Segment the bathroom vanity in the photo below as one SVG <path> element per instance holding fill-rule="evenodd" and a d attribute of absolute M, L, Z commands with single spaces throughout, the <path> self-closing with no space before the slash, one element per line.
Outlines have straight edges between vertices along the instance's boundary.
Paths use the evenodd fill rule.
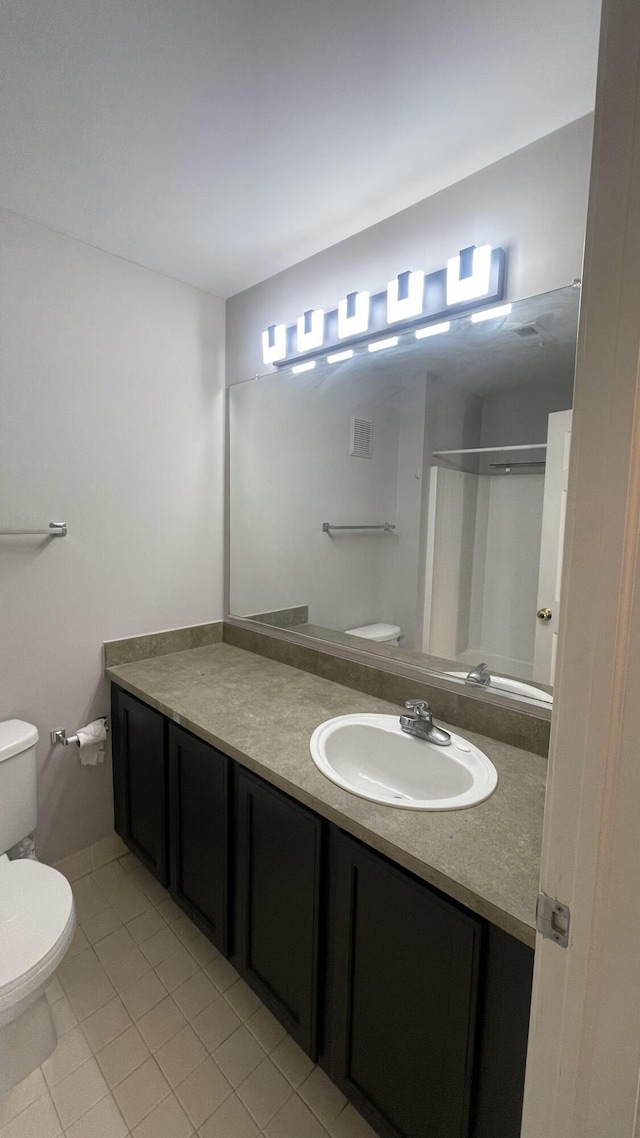
<path fill-rule="evenodd" d="M 494 797 L 470 810 L 437 814 L 394 809 L 359 799 L 324 779 L 311 762 L 308 743 L 313 728 L 328 717 L 351 711 L 398 711 L 391 704 L 222 643 L 108 668 L 113 694 L 112 717 L 116 830 L 189 916 L 226 956 L 302 1047 L 324 1069 L 384 1138 L 517 1138 L 519 1132 L 533 962 L 534 922 L 544 789 L 544 759 L 468 732 L 496 764 L 500 781 Z"/>

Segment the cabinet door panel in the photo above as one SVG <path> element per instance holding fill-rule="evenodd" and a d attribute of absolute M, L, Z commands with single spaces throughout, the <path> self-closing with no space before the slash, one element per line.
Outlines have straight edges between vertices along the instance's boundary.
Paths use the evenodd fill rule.
<path fill-rule="evenodd" d="M 228 757 L 184 730 L 171 724 L 169 731 L 170 796 L 171 802 L 171 891 L 175 900 L 225 955 L 227 947 L 228 803 Z"/>
<path fill-rule="evenodd" d="M 478 962 L 481 924 L 381 857 L 340 833 L 336 843 L 337 855 L 334 906 L 333 1012 L 331 1074 L 338 1085 L 362 1110 L 381 1134 L 413 1138 L 464 1138 L 468 1133 L 469 1098 L 472 1070 Z"/>
<path fill-rule="evenodd" d="M 165 736 L 165 722 L 162 715 L 122 690 L 113 687 L 113 766 L 115 813 L 115 828 L 125 842 L 164 886 L 168 883 L 168 845 Z"/>
<path fill-rule="evenodd" d="M 322 821 L 317 816 L 241 769 L 237 779 L 237 892 L 236 963 L 243 975 L 302 1047 L 315 1058 L 317 1045 L 318 947 L 320 908 Z"/>

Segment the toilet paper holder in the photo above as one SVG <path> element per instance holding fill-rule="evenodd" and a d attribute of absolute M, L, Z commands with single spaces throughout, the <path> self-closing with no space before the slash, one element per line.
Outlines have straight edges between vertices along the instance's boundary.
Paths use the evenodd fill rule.
<path fill-rule="evenodd" d="M 50 731 L 50 740 L 52 745 L 75 746 L 80 746 L 80 741 L 77 734 L 67 736 L 65 728 Z M 100 717 L 105 719 L 105 728 L 108 733 L 109 727 L 106 717 Z"/>

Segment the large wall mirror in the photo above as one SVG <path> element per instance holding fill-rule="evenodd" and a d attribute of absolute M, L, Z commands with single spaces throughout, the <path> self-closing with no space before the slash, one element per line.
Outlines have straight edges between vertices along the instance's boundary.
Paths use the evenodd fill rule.
<path fill-rule="evenodd" d="M 579 288 L 571 287 L 399 336 L 397 344 L 373 351 L 362 345 L 350 358 L 328 363 L 326 356 L 304 373 L 290 368 L 229 388 L 229 614 L 444 673 L 464 683 L 549 705 L 554 679 L 579 297 Z"/>

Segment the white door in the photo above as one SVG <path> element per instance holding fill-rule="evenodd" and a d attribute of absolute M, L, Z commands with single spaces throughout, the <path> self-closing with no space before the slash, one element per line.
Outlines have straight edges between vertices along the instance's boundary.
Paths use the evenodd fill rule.
<path fill-rule="evenodd" d="M 564 543 L 571 432 L 572 410 L 550 413 L 548 427 L 541 541 L 533 675 L 533 679 L 548 684 L 555 683 L 557 643 L 559 625 L 563 547 Z"/>
<path fill-rule="evenodd" d="M 564 566 L 562 611 L 544 826 L 541 889 L 572 910 L 567 949 L 538 933 L 522 1138 L 640 1138 L 640 439 L 640 27 L 639 0 L 604 0 L 596 106 L 594 147 L 580 317 Z"/>

